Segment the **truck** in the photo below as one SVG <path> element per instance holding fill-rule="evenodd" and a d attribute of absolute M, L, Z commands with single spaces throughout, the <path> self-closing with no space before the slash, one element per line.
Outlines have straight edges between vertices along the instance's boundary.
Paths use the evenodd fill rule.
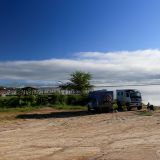
<path fill-rule="evenodd" d="M 101 90 L 97 90 L 95 91 L 89 92 L 89 100 L 90 98 L 88 105 L 87 104 L 88 110 L 88 111 L 95 110 L 97 112 L 101 112 L 103 111 L 108 112 L 112 112 L 113 110 L 113 91 Z"/>
<path fill-rule="evenodd" d="M 142 99 L 140 91 L 139 91 L 135 89 L 123 89 L 119 90 L 116 90 L 116 96 L 118 108 L 121 109 L 124 104 L 129 112 L 133 107 L 137 107 L 138 110 L 142 109 Z"/>
<path fill-rule="evenodd" d="M 113 91 L 109 91 L 104 89 L 105 90 L 98 90 L 89 92 L 89 103 L 87 104 L 88 110 L 89 111 L 94 110 L 98 112 L 106 111 L 107 112 L 111 112 L 113 111 L 113 107 L 114 95 Z M 123 109 L 124 104 L 129 112 L 133 107 L 137 107 L 138 110 L 142 109 L 142 99 L 140 91 L 139 91 L 135 89 L 123 89 L 119 90 L 116 90 L 116 97 L 118 109 L 119 111 L 123 110 Z"/>

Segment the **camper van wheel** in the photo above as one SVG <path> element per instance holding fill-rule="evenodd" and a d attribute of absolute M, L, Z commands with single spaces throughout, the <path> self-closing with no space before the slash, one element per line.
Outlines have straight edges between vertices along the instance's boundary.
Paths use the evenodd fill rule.
<path fill-rule="evenodd" d="M 94 109 L 96 113 L 101 113 L 102 112 L 100 108 L 96 107 Z"/>
<path fill-rule="evenodd" d="M 137 109 L 140 110 L 142 109 L 142 106 L 138 106 Z"/>
<path fill-rule="evenodd" d="M 112 113 L 113 112 L 113 108 L 111 106 L 109 109 L 109 113 Z"/>

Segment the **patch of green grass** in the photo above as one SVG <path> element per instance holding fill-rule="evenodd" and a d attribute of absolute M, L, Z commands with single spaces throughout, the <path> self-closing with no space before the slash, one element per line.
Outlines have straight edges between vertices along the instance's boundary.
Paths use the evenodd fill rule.
<path fill-rule="evenodd" d="M 23 107 L 19 108 L 21 107 L 17 108 L 19 107 L 15 108 L 0 108 L 0 124 L 2 123 L 6 123 L 7 121 L 7 123 L 12 121 L 17 119 L 15 117 L 19 114 L 23 112 L 23 113 L 28 112 L 35 111 L 33 110 L 37 110 L 41 107 L 33 107 L 29 106 L 29 107 L 27 106 L 25 107 Z"/>
<path fill-rule="evenodd" d="M 4 123 L 14 121 L 12 120 L 16 120 L 16 118 L 15 117 L 21 113 L 24 112 L 24 113 L 27 112 L 35 111 L 42 108 L 49 107 L 56 109 L 63 110 L 87 110 L 87 107 L 85 106 L 68 105 L 67 105 L 57 104 L 58 105 L 48 106 L 34 106 L 36 107 L 28 106 L 20 107 L 12 108 L 8 108 L 6 107 L 0 108 L 0 123 Z"/>
<path fill-rule="evenodd" d="M 84 110 L 85 110 L 88 108 L 85 106 L 72 105 L 60 104 L 55 104 L 57 105 L 45 106 L 33 106 L 35 107 L 31 106 L 26 106 L 20 107 L 10 108 L 6 107 L 0 108 L 0 113 L 4 112 L 8 113 L 11 112 L 15 113 L 13 112 L 28 112 L 36 110 L 41 108 L 50 107 L 55 109 L 68 110 L 81 110 L 79 109 Z"/>
<path fill-rule="evenodd" d="M 55 105 L 51 106 L 52 108 L 66 110 L 77 110 L 82 109 L 80 110 L 85 110 L 88 108 L 86 106 L 82 106 L 72 105 L 60 104 Z"/>
<path fill-rule="evenodd" d="M 40 108 L 42 107 L 37 106 L 39 107 L 26 106 L 25 107 L 21 107 L 11 108 L 7 108 L 3 107 L 5 108 L 0 108 L 0 112 L 27 112 L 35 110 Z"/>
<path fill-rule="evenodd" d="M 149 111 L 137 111 L 137 115 L 144 116 L 152 116 L 153 114 L 153 112 Z"/>

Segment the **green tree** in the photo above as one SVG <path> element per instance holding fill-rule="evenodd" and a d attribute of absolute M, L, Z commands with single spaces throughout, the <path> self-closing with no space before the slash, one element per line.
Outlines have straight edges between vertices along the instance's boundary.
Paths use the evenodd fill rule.
<path fill-rule="evenodd" d="M 83 94 L 87 91 L 93 88 L 93 87 L 90 83 L 90 81 L 92 77 L 90 73 L 83 72 L 79 71 L 77 71 L 73 72 L 70 76 L 71 76 L 70 80 L 71 81 L 67 83 L 60 86 L 61 89 L 74 90 L 76 92 L 81 93 L 79 94 Z"/>

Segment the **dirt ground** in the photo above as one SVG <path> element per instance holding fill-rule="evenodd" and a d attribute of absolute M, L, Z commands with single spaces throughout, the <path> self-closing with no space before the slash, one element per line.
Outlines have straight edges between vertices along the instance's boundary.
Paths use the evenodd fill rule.
<path fill-rule="evenodd" d="M 143 115 L 143 112 L 138 112 L 134 111 L 128 112 L 110 113 L 94 114 L 90 114 L 85 111 L 57 111 L 49 108 L 30 113 L 18 115 L 16 119 L 6 123 L 0 123 L 0 160 L 160 160 L 160 114 L 158 111 L 154 112 L 152 116 Z"/>

